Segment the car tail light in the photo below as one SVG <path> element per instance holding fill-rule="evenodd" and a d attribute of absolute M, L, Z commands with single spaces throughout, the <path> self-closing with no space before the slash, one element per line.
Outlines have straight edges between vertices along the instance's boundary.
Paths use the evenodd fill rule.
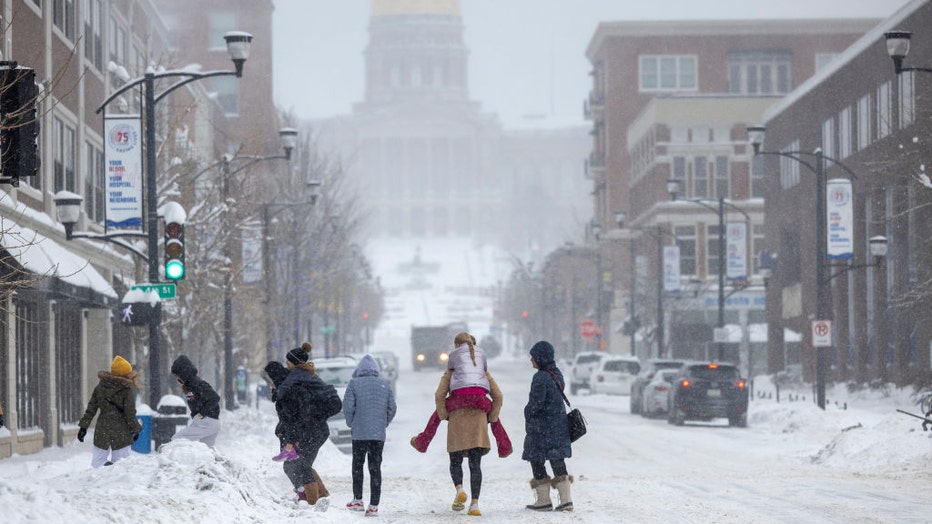
<path fill-rule="evenodd" d="M 717 369 L 718 367 L 718 365 L 714 363 L 710 363 L 708 367 L 711 369 Z"/>
<path fill-rule="evenodd" d="M 668 389 L 669 388 L 665 385 L 655 385 L 654 388 L 655 391 L 667 391 Z"/>
<path fill-rule="evenodd" d="M 683 387 L 689 387 L 691 384 L 689 380 L 687 379 L 683 379 L 682 381 L 681 379 L 680 385 Z"/>
<path fill-rule="evenodd" d="M 739 380 L 737 383 L 738 390 L 739 389 L 744 389 L 746 386 L 746 382 L 743 380 Z"/>
<path fill-rule="evenodd" d="M 597 375 L 597 382 L 604 382 L 604 377 L 601 375 Z"/>

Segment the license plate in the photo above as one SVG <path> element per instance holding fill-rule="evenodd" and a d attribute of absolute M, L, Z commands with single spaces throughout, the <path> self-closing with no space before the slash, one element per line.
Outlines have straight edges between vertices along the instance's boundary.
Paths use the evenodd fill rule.
<path fill-rule="evenodd" d="M 707 396 L 712 397 L 721 397 L 721 390 L 719 389 L 708 389 L 707 392 Z"/>

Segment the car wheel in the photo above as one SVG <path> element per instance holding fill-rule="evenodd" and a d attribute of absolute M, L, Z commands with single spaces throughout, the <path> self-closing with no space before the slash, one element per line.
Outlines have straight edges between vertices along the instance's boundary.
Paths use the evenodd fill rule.
<path fill-rule="evenodd" d="M 669 419 L 671 423 L 677 426 L 683 426 L 685 422 L 685 413 L 681 410 L 677 408 L 673 408 L 670 413 Z"/>
<path fill-rule="evenodd" d="M 741 414 L 732 416 L 729 417 L 729 425 L 742 428 L 747 428 L 747 416 L 746 412 Z"/>
<path fill-rule="evenodd" d="M 641 412 L 640 399 L 636 398 L 634 391 L 634 388 L 632 388 L 630 396 L 630 414 L 638 414 Z"/>

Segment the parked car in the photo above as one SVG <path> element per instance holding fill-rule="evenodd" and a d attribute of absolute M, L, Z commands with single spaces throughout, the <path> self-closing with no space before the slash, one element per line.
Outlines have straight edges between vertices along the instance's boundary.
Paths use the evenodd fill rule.
<path fill-rule="evenodd" d="M 649 359 L 644 362 L 638 375 L 632 385 L 629 399 L 630 403 L 630 410 L 631 414 L 640 414 L 643 401 L 643 391 L 648 382 L 652 380 L 656 372 L 663 369 L 678 369 L 684 364 L 685 360 L 665 359 Z"/>
<path fill-rule="evenodd" d="M 600 352 L 582 352 L 575 355 L 573 362 L 570 368 L 570 392 L 575 395 L 580 388 L 591 389 L 591 377 L 606 353 Z"/>
<path fill-rule="evenodd" d="M 609 355 L 602 359 L 591 381 L 591 393 L 603 394 L 626 395 L 630 393 L 631 386 L 640 369 L 640 362 L 636 357 L 614 356 Z"/>
<path fill-rule="evenodd" d="M 643 390 L 641 412 L 642 416 L 650 418 L 664 416 L 669 412 L 669 392 L 672 387 L 674 378 L 679 371 L 676 369 L 662 369 L 655 373 Z"/>
<path fill-rule="evenodd" d="M 396 384 L 398 376 L 398 360 L 396 355 L 389 351 L 370 351 L 368 354 L 378 363 L 380 371 L 380 376 L 384 379 L 389 382 L 394 394 L 396 391 Z M 366 353 L 351 353 L 343 355 L 353 358 L 358 362 Z"/>
<path fill-rule="evenodd" d="M 317 359 L 313 360 L 317 373 L 324 382 L 333 385 L 342 399 L 345 394 L 346 388 L 358 364 L 358 360 L 350 356 L 341 356 L 337 357 Z M 330 439 L 343 453 L 352 453 L 352 441 L 351 430 L 346 424 L 344 412 L 340 412 L 327 420 L 330 430 Z"/>
<path fill-rule="evenodd" d="M 707 421 L 716 418 L 727 418 L 730 426 L 747 427 L 748 392 L 746 382 L 735 365 L 723 363 L 703 362 L 684 365 L 674 378 L 673 386 L 670 391 L 669 402 L 668 423 L 682 426 L 686 420 L 696 420 Z"/>

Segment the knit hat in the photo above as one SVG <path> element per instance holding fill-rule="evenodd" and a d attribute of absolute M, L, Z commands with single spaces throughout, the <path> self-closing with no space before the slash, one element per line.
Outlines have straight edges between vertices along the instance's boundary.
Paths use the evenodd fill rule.
<path fill-rule="evenodd" d="M 124 376 L 129 375 L 132 371 L 132 367 L 130 363 L 121 356 L 116 356 L 112 362 L 110 371 L 112 375 L 120 376 Z"/>
<path fill-rule="evenodd" d="M 307 362 L 308 358 L 308 353 L 303 349 L 299 347 L 290 350 L 286 355 L 286 359 L 294 365 L 298 365 L 302 363 Z"/>

